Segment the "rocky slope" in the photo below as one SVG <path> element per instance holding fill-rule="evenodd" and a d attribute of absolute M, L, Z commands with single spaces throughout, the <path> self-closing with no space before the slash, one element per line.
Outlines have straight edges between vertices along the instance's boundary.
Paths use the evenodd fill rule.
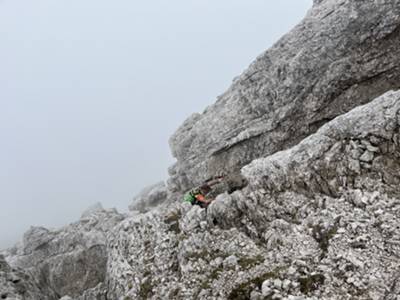
<path fill-rule="evenodd" d="M 58 230 L 51 230 L 40 227 L 33 227 L 25 233 L 22 243 L 4 253 L 10 265 L 29 274 L 35 280 L 26 279 L 28 284 L 39 287 L 46 290 L 41 294 L 34 293 L 31 297 L 22 292 L 19 299 L 58 299 L 65 295 L 69 295 L 75 297 L 82 296 L 82 299 L 96 299 L 89 296 L 93 288 L 99 293 L 103 293 L 102 285 L 105 280 L 108 253 L 107 248 L 107 236 L 112 228 L 124 219 L 124 216 L 113 210 L 104 210 L 99 204 L 85 211 L 80 220 L 75 223 Z M 0 278 L 9 276 L 6 271 Z M 15 299 L 6 297 L 0 299 Z"/>
<path fill-rule="evenodd" d="M 45 300 L 50 299 L 55 299 L 56 295 L 50 290 L 46 287 L 40 287 L 34 277 L 24 271 L 19 269 L 11 268 L 7 262 L 5 261 L 4 256 L 0 255 L 0 299 L 41 299 Z"/>
<path fill-rule="evenodd" d="M 124 220 L 116 229 L 117 235 L 110 240 L 109 271 L 109 285 L 112 299 L 124 295 L 130 299 L 280 299 L 394 299 L 400 292 L 399 278 L 400 256 L 400 188 L 400 92 L 390 92 L 365 106 L 359 107 L 331 121 L 314 134 L 288 150 L 254 161 L 243 169 L 243 174 L 251 184 L 244 189 L 230 194 L 221 194 L 206 212 L 198 207 L 182 204 L 159 208 L 142 215 Z"/>
<path fill-rule="evenodd" d="M 215 104 L 206 109 L 203 114 L 194 114 L 186 121 L 170 140 L 172 152 L 179 162 L 169 170 L 171 174 L 170 186 L 177 190 L 185 190 L 218 172 L 231 172 L 236 171 L 256 158 L 270 154 L 296 144 L 309 134 L 315 132 L 321 125 L 359 105 L 370 101 L 388 90 L 399 88 L 400 76 L 399 68 L 400 56 L 400 1 L 396 0 L 375 1 L 371 0 L 360 1 L 348 0 L 324 0 L 314 4 L 304 20 L 289 33 L 282 38 L 270 49 L 258 57 L 244 73 L 235 80 L 227 92 L 220 96 Z"/>
<path fill-rule="evenodd" d="M 170 170 L 171 176 L 167 187 L 162 183 L 147 188 L 136 197 L 127 215 L 96 206 L 85 212 L 79 221 L 59 230 L 32 227 L 25 235 L 22 243 L 0 255 L 0 299 L 90 300 L 139 299 L 399 299 L 400 283 L 400 92 L 392 91 L 400 87 L 400 0 L 322 0 L 316 1 L 304 20 L 270 49 L 256 59 L 246 71 L 234 81 L 230 89 L 202 114 L 192 115 L 171 138 L 171 148 L 178 161 Z M 181 202 L 182 192 L 205 179 L 220 173 L 227 174 L 227 180 L 215 188 L 217 196 L 207 211 Z"/>

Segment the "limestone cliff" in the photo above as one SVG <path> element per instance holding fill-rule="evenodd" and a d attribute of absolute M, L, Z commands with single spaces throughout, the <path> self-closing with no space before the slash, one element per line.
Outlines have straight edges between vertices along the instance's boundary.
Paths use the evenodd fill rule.
<path fill-rule="evenodd" d="M 267 155 L 294 145 L 310 134 L 316 131 L 321 125 L 359 105 L 370 101 L 388 90 L 400 88 L 400 2 L 395 0 L 374 1 L 326 0 L 314 5 L 308 13 L 305 19 L 271 48 L 259 56 L 241 76 L 235 79 L 231 87 L 216 102 L 202 113 L 191 116 L 171 138 L 170 143 L 173 155 L 178 159 L 177 164 L 170 169 L 171 176 L 170 187 L 176 190 L 185 190 L 219 172 L 232 173 L 259 157 Z"/>
<path fill-rule="evenodd" d="M 123 214 L 97 206 L 84 213 L 79 221 L 58 230 L 31 228 L 25 235 L 22 243 L 0 255 L 0 299 L 52 300 L 169 299 L 387 299 L 399 299 L 400 283 L 400 91 L 396 91 L 400 86 L 400 0 L 319 0 L 314 3 L 304 20 L 266 52 L 259 56 L 219 99 L 201 114 L 193 114 L 170 139 L 171 149 L 178 162 L 171 169 L 167 187 L 162 183 L 147 188 L 134 199 L 129 213 Z M 181 202 L 184 191 L 208 178 L 222 173 L 227 175 L 225 182 L 216 187 L 217 197 L 207 210 Z"/>

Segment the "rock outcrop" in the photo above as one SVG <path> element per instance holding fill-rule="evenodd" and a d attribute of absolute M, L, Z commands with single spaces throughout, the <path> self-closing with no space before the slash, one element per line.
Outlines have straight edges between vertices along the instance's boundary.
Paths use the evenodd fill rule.
<path fill-rule="evenodd" d="M 201 114 L 193 114 L 171 138 L 170 143 L 173 155 L 177 158 L 177 164 L 170 168 L 171 179 L 169 183 L 171 189 L 183 191 L 220 172 L 230 173 L 239 171 L 241 167 L 255 159 L 295 145 L 322 125 L 337 116 L 344 113 L 357 106 L 368 102 L 387 91 L 400 87 L 400 0 L 387 0 L 379 1 L 327 0 L 317 1 L 304 20 L 293 30 L 282 38 L 270 49 L 258 57 L 244 73 L 234 81 L 228 91 L 218 98 L 215 104 L 209 107 Z"/>
<path fill-rule="evenodd" d="M 45 300 L 56 299 L 56 295 L 47 287 L 41 286 L 35 281 L 35 278 L 28 273 L 20 269 L 11 268 L 4 258 L 4 256 L 0 255 L 0 299 L 18 300 L 33 299 L 41 299 Z"/>
<path fill-rule="evenodd" d="M 107 254 L 106 250 L 108 235 L 113 227 L 125 218 L 115 210 L 104 210 L 101 206 L 97 205 L 84 212 L 80 221 L 58 230 L 51 230 L 40 227 L 33 227 L 25 233 L 23 240 L 20 246 L 5 252 L 8 262 L 15 268 L 23 269 L 33 276 L 39 287 L 45 287 L 52 291 L 53 296 L 48 299 L 57 299 L 64 296 L 78 297 L 84 295 L 87 291 L 104 283 L 106 276 Z M 30 298 L 25 299 L 46 299 L 47 291 L 43 296 Z"/>
<path fill-rule="evenodd" d="M 132 211 L 136 211 L 145 212 L 154 207 L 166 201 L 168 197 L 168 193 L 167 188 L 164 182 L 160 182 L 145 188 L 136 196 L 134 198 L 129 208 Z"/>
<path fill-rule="evenodd" d="M 21 244 L 3 253 L 6 260 L 0 255 L 0 298 L 28 300 L 189 299 L 252 299 L 310 299 L 377 299 L 396 300 L 400 291 L 400 90 L 400 54 L 400 0 L 314 0 L 314 5 L 303 21 L 255 61 L 212 106 L 188 119 L 171 138 L 170 144 L 177 163 L 169 169 L 171 177 L 167 185 L 160 183 L 145 189 L 135 198 L 127 215 L 95 205 L 84 213 L 78 222 L 57 230 L 35 227 L 27 231 Z M 215 200 L 206 210 L 177 201 L 185 190 L 219 174 L 226 174 L 225 181 L 214 189 Z"/>
<path fill-rule="evenodd" d="M 207 211 L 181 203 L 156 209 L 146 214 L 127 219 L 118 225 L 117 234 L 110 242 L 109 279 L 112 299 L 122 295 L 131 299 L 342 299 L 395 299 L 400 291 L 398 282 L 400 262 L 400 188 L 400 92 L 390 92 L 373 101 L 329 122 L 314 134 L 292 148 L 255 161 L 242 170 L 250 185 L 244 189 L 230 194 L 221 194 Z"/>

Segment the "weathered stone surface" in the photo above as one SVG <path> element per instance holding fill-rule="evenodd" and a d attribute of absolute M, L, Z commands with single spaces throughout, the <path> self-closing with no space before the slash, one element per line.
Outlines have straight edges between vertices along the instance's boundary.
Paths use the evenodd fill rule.
<path fill-rule="evenodd" d="M 343 0 L 316 1 L 304 20 L 293 30 L 282 38 L 270 49 L 258 57 L 250 66 L 215 103 L 200 114 L 193 114 L 171 138 L 170 143 L 173 154 L 177 159 L 177 164 L 170 169 L 171 178 L 168 183 L 171 189 L 183 191 L 220 172 L 234 172 L 255 159 L 289 147 L 296 144 L 309 134 L 315 132 L 321 125 L 359 105 L 370 101 L 388 90 L 400 87 L 400 0 L 363 1 Z"/>
<path fill-rule="evenodd" d="M 167 208 L 159 208 L 143 215 L 134 216 L 123 221 L 116 230 L 118 234 L 110 240 L 109 278 L 109 298 L 114 299 L 118 297 L 130 297 L 130 299 L 203 299 L 219 295 L 224 298 L 236 282 L 249 280 L 251 274 L 261 276 L 265 270 L 269 270 L 272 266 L 263 266 L 262 248 L 258 247 L 254 241 L 243 233 L 234 228 L 225 231 L 217 228 L 203 228 L 199 225 L 206 220 L 206 215 L 199 213 L 201 209 L 185 204 L 174 204 Z M 185 218 L 191 214 L 197 216 L 194 221 L 190 218 Z M 181 230 L 181 228 L 191 228 L 190 232 Z M 192 226 L 196 221 L 199 226 Z"/>
<path fill-rule="evenodd" d="M 129 217 L 119 225 L 109 245 L 111 250 L 108 263 L 109 298 L 116 298 L 122 296 L 134 299 L 263 299 L 268 296 L 272 299 L 386 299 L 396 299 L 399 288 L 397 277 L 400 264 L 400 234 L 397 229 L 400 225 L 400 144 L 397 139 L 400 129 L 400 92 L 389 92 L 373 101 L 333 120 L 294 147 L 254 161 L 242 170 L 249 183 L 248 187 L 230 194 L 221 194 L 209 207 L 207 211 L 183 203 L 155 209 L 147 213 Z M 373 160 L 367 165 L 360 161 L 360 171 L 352 171 L 349 162 L 358 156 L 353 153 L 366 151 L 367 147 L 376 147 Z"/>
<path fill-rule="evenodd" d="M 21 268 L 33 275 L 39 287 L 45 287 L 53 291 L 55 295 L 62 296 L 79 297 L 88 290 L 95 287 L 100 283 L 104 282 L 106 276 L 107 254 L 107 235 L 114 226 L 123 220 L 124 216 L 113 210 L 105 210 L 99 204 L 85 212 L 79 222 L 74 223 L 59 230 L 50 230 L 40 227 L 33 227 L 26 232 L 21 246 L 6 253 L 8 262 L 15 268 Z M 58 299 L 59 297 L 50 297 L 50 299 Z M 81 298 L 84 300 L 97 298 Z"/>
<path fill-rule="evenodd" d="M 364 190 L 373 190 L 376 186 L 376 182 L 383 184 L 394 193 L 399 193 L 400 177 L 398 170 L 400 165 L 399 156 L 396 149 L 397 145 L 396 136 L 398 134 L 400 110 L 400 92 L 389 92 L 366 105 L 358 107 L 347 114 L 338 117 L 324 126 L 315 134 L 307 138 L 297 145 L 288 150 L 279 152 L 273 155 L 255 160 L 243 169 L 244 176 L 248 179 L 252 186 L 260 186 L 269 191 L 301 190 L 305 192 L 322 193 L 330 196 L 339 194 L 343 189 L 356 188 Z M 361 169 L 354 170 L 351 163 L 358 158 L 353 152 L 365 153 L 357 159 Z M 368 144 L 374 144 L 378 150 L 380 145 L 382 149 L 371 153 L 366 148 Z M 368 159 L 363 155 L 368 151 Z"/>
<path fill-rule="evenodd" d="M 80 221 L 58 230 L 33 227 L 25 235 L 21 244 L 6 252 L 7 264 L 0 255 L 0 292 L 7 293 L 6 299 L 35 299 L 56 300 L 60 298 L 81 300 L 134 299 L 255 299 L 378 299 L 397 300 L 400 290 L 400 93 L 388 90 L 399 87 L 400 0 L 359 1 L 349 0 L 315 0 L 307 18 L 273 47 L 259 57 L 219 100 L 202 114 L 196 114 L 189 118 L 171 139 L 171 145 L 178 162 L 170 171 L 169 191 L 162 183 L 146 189 L 133 201 L 130 214 L 122 215 L 97 205 L 84 212 Z M 176 201 L 184 190 L 211 176 L 226 173 L 224 182 L 215 189 L 215 200 L 206 210 Z M 16 273 L 23 278 L 21 290 L 11 279 Z"/>
<path fill-rule="evenodd" d="M 56 295 L 47 287 L 42 287 L 38 285 L 34 278 L 28 273 L 23 271 L 23 270 L 11 268 L 5 260 L 3 255 L 0 255 L 0 299 L 17 300 L 36 300 L 41 299 L 46 300 L 55 299 Z"/>
<path fill-rule="evenodd" d="M 99 202 L 98 202 L 93 205 L 89 207 L 82 213 L 81 218 L 82 219 L 90 218 L 90 216 L 98 212 L 104 211 L 104 209 L 101 203 Z"/>
<path fill-rule="evenodd" d="M 144 212 L 156 206 L 161 204 L 167 200 L 168 194 L 166 186 L 164 182 L 160 182 L 156 184 L 148 187 L 147 187 L 140 192 L 139 195 L 135 196 L 129 208 L 132 211 L 138 210 L 136 211 Z"/>

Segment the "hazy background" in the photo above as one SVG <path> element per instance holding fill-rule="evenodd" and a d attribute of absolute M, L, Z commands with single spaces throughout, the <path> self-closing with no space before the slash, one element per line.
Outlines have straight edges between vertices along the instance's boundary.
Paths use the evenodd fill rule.
<path fill-rule="evenodd" d="M 109 1 L 99 0 L 0 0 L 0 234 L 0 249 L 12 245 L 30 225 L 60 226 L 78 219 L 85 208 L 99 200 L 105 206 L 125 210 L 134 195 L 145 186 L 167 178 L 167 169 L 173 162 L 168 145 L 168 138 L 187 116 L 196 111 L 201 111 L 229 86 L 233 78 L 241 73 L 257 56 L 296 24 L 311 6 L 312 0 L 283 0 L 277 1 L 255 0 L 148 0 L 144 1 L 126 0 Z"/>

